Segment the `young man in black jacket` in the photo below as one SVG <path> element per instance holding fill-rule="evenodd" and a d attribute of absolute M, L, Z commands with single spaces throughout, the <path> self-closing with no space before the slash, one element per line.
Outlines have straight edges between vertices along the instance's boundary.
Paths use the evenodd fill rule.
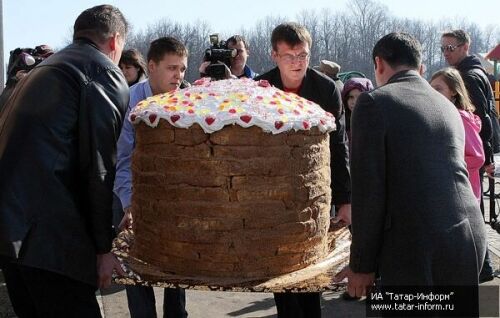
<path fill-rule="evenodd" d="M 337 220 L 350 225 L 350 176 L 348 164 L 348 153 L 346 143 L 345 120 L 339 91 L 334 81 L 325 75 L 309 68 L 310 49 L 312 44 L 311 36 L 306 28 L 296 23 L 284 23 L 279 25 L 273 30 L 271 38 L 272 50 L 272 59 L 276 62 L 277 67 L 255 78 L 255 80 L 266 80 L 274 86 L 285 91 L 294 93 L 318 104 L 324 109 L 334 115 L 336 119 L 337 130 L 330 134 L 331 167 L 332 181 L 332 202 L 338 208 Z M 321 317 L 320 293 L 275 293 L 275 299 L 278 313 L 278 317 L 287 317 L 308 318 Z"/>
<path fill-rule="evenodd" d="M 465 84 L 472 103 L 476 109 L 474 113 L 480 117 L 482 124 L 480 135 L 483 145 L 485 156 L 485 166 L 489 165 L 493 159 L 494 148 L 499 146 L 492 143 L 498 142 L 500 136 L 493 136 L 496 132 L 492 125 L 498 125 L 498 120 L 494 111 L 494 97 L 493 92 L 485 71 L 479 59 L 475 56 L 469 54 L 469 50 L 471 41 L 470 37 L 464 30 L 453 30 L 442 34 L 441 43 L 441 49 L 448 64 L 454 67 L 460 72 Z M 480 282 L 488 281 L 493 279 L 493 270 L 488 250 L 486 256 L 481 273 L 479 278 Z M 495 114 L 492 116 L 488 115 Z"/>
<path fill-rule="evenodd" d="M 101 317 L 100 310 L 95 295 L 95 289 L 110 286 L 112 270 L 124 274 L 117 259 L 110 253 L 114 234 L 112 227 L 112 194 L 115 171 L 116 145 L 128 103 L 128 86 L 123 75 L 117 65 L 124 47 L 128 24 L 120 11 L 113 6 L 101 5 L 83 11 L 75 21 L 73 43 L 33 69 L 20 83 L 6 104 L 0 116 L 0 217 L 0 255 L 8 258 L 4 272 L 15 312 L 20 317 Z"/>

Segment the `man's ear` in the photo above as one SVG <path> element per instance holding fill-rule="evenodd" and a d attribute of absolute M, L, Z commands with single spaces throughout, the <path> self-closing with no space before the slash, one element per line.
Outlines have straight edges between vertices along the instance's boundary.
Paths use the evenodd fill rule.
<path fill-rule="evenodd" d="M 119 33 L 115 33 L 112 37 L 109 38 L 108 43 L 108 47 L 110 50 L 111 51 L 115 51 L 119 45 Z"/>
<path fill-rule="evenodd" d="M 277 63 L 277 57 L 278 59 L 277 52 L 273 50 L 271 52 L 271 57 L 274 62 Z"/>
<path fill-rule="evenodd" d="M 156 64 L 153 60 L 149 60 L 148 63 L 147 68 L 148 66 L 148 72 L 149 74 L 154 72 L 154 71 Z"/>
<path fill-rule="evenodd" d="M 385 61 L 378 56 L 376 56 L 375 59 L 375 73 L 379 74 L 383 74 L 385 72 L 386 64 L 385 66 Z"/>
<path fill-rule="evenodd" d="M 463 46 L 464 52 L 467 56 L 470 48 L 470 43 L 464 43 Z"/>

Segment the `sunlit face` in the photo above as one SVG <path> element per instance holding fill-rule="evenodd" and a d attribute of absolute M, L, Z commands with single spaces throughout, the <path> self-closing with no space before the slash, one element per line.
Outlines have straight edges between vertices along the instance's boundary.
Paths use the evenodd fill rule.
<path fill-rule="evenodd" d="M 433 88 L 444 96 L 449 100 L 453 102 L 454 97 L 456 94 L 456 92 L 452 91 L 445 81 L 444 81 L 442 76 L 439 76 L 432 80 L 430 84 Z"/>
<path fill-rule="evenodd" d="M 358 89 L 355 88 L 350 91 L 349 92 L 347 96 L 347 105 L 350 110 L 353 111 L 353 109 L 359 96 L 362 92 Z"/>
<path fill-rule="evenodd" d="M 246 48 L 244 43 L 238 40 L 236 44 L 232 42 L 228 42 L 227 45 L 229 49 L 236 49 L 237 53 L 236 57 L 232 58 L 231 61 L 231 67 L 236 68 L 243 68 L 246 64 L 248 57 L 248 52 Z"/>
<path fill-rule="evenodd" d="M 441 37 L 441 50 L 444 56 L 447 63 L 451 66 L 457 66 L 467 55 L 468 45 L 464 43 L 460 43 L 456 38 L 452 37 Z"/>
<path fill-rule="evenodd" d="M 129 85 L 137 81 L 139 73 L 139 68 L 138 68 L 133 65 L 121 63 L 119 66 L 123 73 Z"/>
<path fill-rule="evenodd" d="M 278 42 L 276 51 L 272 50 L 272 57 L 279 69 L 283 81 L 295 82 L 302 81 L 306 73 L 309 62 L 310 52 L 309 45 L 306 43 L 299 44 L 292 47 L 288 44 L 284 42 Z"/>
<path fill-rule="evenodd" d="M 157 63 L 152 60 L 148 61 L 149 80 L 153 89 L 153 94 L 165 93 L 177 89 L 184 78 L 187 67 L 187 57 L 174 54 L 170 54 L 166 53 L 161 61 Z"/>

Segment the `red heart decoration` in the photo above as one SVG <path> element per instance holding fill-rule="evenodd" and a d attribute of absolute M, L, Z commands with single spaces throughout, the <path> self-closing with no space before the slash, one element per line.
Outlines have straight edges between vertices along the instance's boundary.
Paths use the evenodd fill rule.
<path fill-rule="evenodd" d="M 206 123 L 209 125 L 211 125 L 215 120 L 216 119 L 212 117 L 209 117 L 205 118 Z"/>
<path fill-rule="evenodd" d="M 323 125 L 325 125 L 325 121 L 322 119 L 321 118 L 320 123 Z"/>
<path fill-rule="evenodd" d="M 233 108 L 228 111 L 228 112 L 232 114 L 236 113 L 236 110 Z"/>
<path fill-rule="evenodd" d="M 281 121 L 276 121 L 275 124 L 275 128 L 278 130 L 285 124 Z"/>
<path fill-rule="evenodd" d="M 133 113 L 130 117 L 130 121 L 133 122 L 135 122 L 136 118 L 136 115 L 134 114 Z"/>
<path fill-rule="evenodd" d="M 303 126 L 305 129 L 309 129 L 310 125 L 309 122 L 305 121 L 303 121 Z"/>
<path fill-rule="evenodd" d="M 156 114 L 153 114 L 149 115 L 149 120 L 151 124 L 153 124 L 157 117 L 157 116 Z"/>
<path fill-rule="evenodd" d="M 251 121 L 252 117 L 248 115 L 244 115 L 239 118 L 243 121 L 243 122 L 248 123 Z"/>
<path fill-rule="evenodd" d="M 181 118 L 180 117 L 179 115 L 172 115 L 170 118 L 172 122 L 173 123 L 174 123 Z"/>
<path fill-rule="evenodd" d="M 193 114 L 194 112 L 194 110 L 193 109 L 189 109 L 188 112 L 188 113 Z"/>

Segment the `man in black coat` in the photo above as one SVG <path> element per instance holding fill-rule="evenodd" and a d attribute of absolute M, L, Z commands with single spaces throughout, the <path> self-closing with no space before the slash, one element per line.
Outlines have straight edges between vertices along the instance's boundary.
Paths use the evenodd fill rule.
<path fill-rule="evenodd" d="M 378 88 L 359 97 L 352 116 L 352 152 L 351 165 L 352 187 L 352 242 L 349 266 L 336 276 L 336 280 L 348 277 L 348 291 L 351 296 L 362 296 L 373 285 L 376 271 L 380 272 L 381 286 L 471 286 L 477 289 L 479 272 L 486 251 L 485 230 L 480 210 L 469 183 L 464 156 L 464 127 L 455 106 L 430 86 L 419 74 L 421 66 L 421 45 L 415 38 L 406 33 L 391 33 L 379 40 L 372 51 Z"/>
<path fill-rule="evenodd" d="M 500 136 L 498 131 L 493 128 L 498 127 L 498 120 L 494 111 L 494 95 L 487 74 L 480 61 L 476 56 L 469 54 L 469 50 L 471 41 L 470 37 L 464 30 L 453 30 L 442 34 L 441 43 L 441 49 L 448 64 L 456 68 L 460 73 L 467 89 L 471 101 L 475 108 L 474 113 L 480 117 L 482 125 L 480 135 L 483 145 L 485 156 L 485 166 L 489 165 L 493 160 L 494 148 L 498 152 Z M 491 260 L 487 251 L 480 277 L 481 282 L 488 281 L 493 279 L 493 268 L 491 264 Z"/>
<path fill-rule="evenodd" d="M 255 80 L 266 80 L 274 86 L 287 92 L 292 92 L 318 104 L 324 109 L 334 115 L 336 120 L 337 130 L 330 134 L 331 169 L 332 191 L 332 202 L 338 208 L 337 220 L 350 225 L 350 177 L 348 163 L 348 153 L 346 143 L 345 122 L 339 90 L 334 81 L 325 75 L 309 68 L 309 59 L 312 40 L 310 35 L 306 28 L 296 23 L 283 23 L 274 29 L 271 37 L 272 49 L 272 59 L 276 62 L 277 67 L 255 78 Z M 321 317 L 320 293 L 275 293 L 275 299 L 279 317 L 294 318 L 308 318 Z"/>
<path fill-rule="evenodd" d="M 0 253 L 6 260 L 3 268 L 14 308 L 19 317 L 101 317 L 95 295 L 96 288 L 109 286 L 113 270 L 121 271 L 120 264 L 110 252 L 113 235 L 112 224 L 112 193 L 115 170 L 115 149 L 128 101 L 128 86 L 117 65 L 123 49 L 128 28 L 126 20 L 117 8 L 105 4 L 84 10 L 75 21 L 73 43 L 36 67 L 21 81 L 2 112 L 0 119 L 0 229 Z"/>

